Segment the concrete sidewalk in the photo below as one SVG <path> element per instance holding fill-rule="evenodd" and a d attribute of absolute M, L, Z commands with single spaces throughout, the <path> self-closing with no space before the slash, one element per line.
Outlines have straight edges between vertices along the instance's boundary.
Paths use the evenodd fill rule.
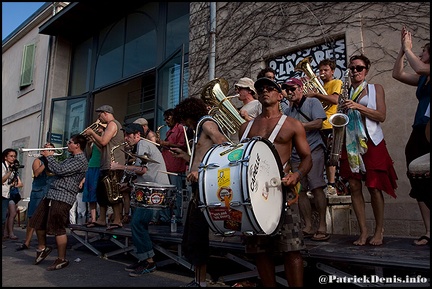
<path fill-rule="evenodd" d="M 68 245 L 67 258 L 70 262 L 69 266 L 63 269 L 54 271 L 47 271 L 46 268 L 52 264 L 56 258 L 57 252 L 54 236 L 48 236 L 47 241 L 48 245 L 53 246 L 54 249 L 48 257 L 38 265 L 34 265 L 37 241 L 36 237 L 34 236 L 29 250 L 17 251 L 15 250 L 18 245 L 22 243 L 25 237 L 25 229 L 15 226 L 14 231 L 20 240 L 7 240 L 2 243 L 7 247 L 2 250 L 2 287 L 179 287 L 187 284 L 193 279 L 193 272 L 178 264 L 169 264 L 159 268 L 154 272 L 138 277 L 130 277 L 124 267 L 136 261 L 136 259 L 130 255 L 126 254 L 120 254 L 109 259 L 104 259 L 96 256 L 90 251 L 86 247 L 82 246 L 75 250 L 69 249 L 78 242 L 74 237 L 68 234 Z M 222 283 L 213 283 L 209 281 L 208 287 L 230 287 Z M 156 254 L 155 261 L 159 261 L 160 256 Z M 106 246 L 112 246 L 108 240 Z"/>

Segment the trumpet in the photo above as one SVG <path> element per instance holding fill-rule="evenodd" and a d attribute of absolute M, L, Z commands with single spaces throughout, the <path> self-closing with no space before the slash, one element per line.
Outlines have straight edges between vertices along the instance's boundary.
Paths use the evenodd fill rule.
<path fill-rule="evenodd" d="M 98 128 L 101 127 L 102 127 L 106 128 L 107 124 L 101 123 L 101 122 L 98 118 L 96 121 L 86 128 L 79 134 L 83 135 L 88 129 L 91 129 L 97 133 L 99 135 L 101 134 L 98 132 Z"/>
<path fill-rule="evenodd" d="M 66 150 L 69 148 L 67 147 L 61 147 L 59 148 L 23 148 L 19 148 L 19 151 L 22 152 L 43 151 L 54 150 L 54 151 L 61 150 Z M 28 153 L 28 156 L 31 157 L 39 157 L 42 155 L 35 153 Z M 54 153 L 54 156 L 59 156 L 63 154 L 64 153 Z"/>

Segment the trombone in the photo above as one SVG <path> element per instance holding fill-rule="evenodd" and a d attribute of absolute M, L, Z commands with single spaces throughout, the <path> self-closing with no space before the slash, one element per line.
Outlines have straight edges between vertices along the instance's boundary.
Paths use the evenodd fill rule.
<path fill-rule="evenodd" d="M 59 148 L 23 148 L 19 148 L 19 151 L 22 152 L 43 151 L 52 150 L 56 151 L 59 150 L 66 150 L 69 148 L 67 147 L 61 147 Z M 31 157 L 40 157 L 40 154 L 34 153 L 28 153 L 28 156 Z M 59 156 L 63 154 L 63 152 L 61 153 L 54 153 L 54 156 Z"/>

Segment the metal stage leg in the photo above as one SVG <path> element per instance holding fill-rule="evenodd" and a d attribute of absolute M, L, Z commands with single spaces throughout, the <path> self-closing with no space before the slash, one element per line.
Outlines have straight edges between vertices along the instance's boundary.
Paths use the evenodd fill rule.
<path fill-rule="evenodd" d="M 75 249 L 83 245 L 85 246 L 93 252 L 98 256 L 101 257 L 102 255 L 102 253 L 95 248 L 91 243 L 101 239 L 100 235 L 92 238 L 92 239 L 89 240 L 88 237 L 88 232 L 85 232 L 85 237 L 83 238 L 72 230 L 70 232 L 81 244 L 78 244 L 72 246 L 72 249 Z"/>
<path fill-rule="evenodd" d="M 193 268 L 191 264 L 181 257 L 181 245 L 179 244 L 177 245 L 178 249 L 178 255 L 176 255 L 160 246 L 160 245 L 153 243 L 153 248 L 171 259 L 169 263 L 173 263 L 174 262 L 182 265 L 188 269 L 193 270 Z M 158 262 L 158 265 L 161 266 L 165 265 L 168 262 Z"/>
<path fill-rule="evenodd" d="M 124 244 L 112 237 L 110 239 L 111 243 L 112 242 L 121 248 L 122 249 L 115 250 L 104 254 L 103 257 L 107 259 L 108 258 L 112 256 L 117 255 L 122 253 L 126 253 L 131 251 L 135 248 L 134 247 L 133 245 L 129 245 L 129 237 L 125 237 L 125 241 Z"/>

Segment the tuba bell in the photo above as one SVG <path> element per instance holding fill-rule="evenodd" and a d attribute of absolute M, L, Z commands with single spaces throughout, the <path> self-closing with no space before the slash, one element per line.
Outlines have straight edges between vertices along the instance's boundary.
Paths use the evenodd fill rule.
<path fill-rule="evenodd" d="M 319 81 L 317 77 L 313 71 L 310 64 L 312 58 L 313 57 L 309 56 L 299 62 L 296 66 L 294 70 L 297 71 L 301 71 L 308 77 L 307 81 L 303 82 L 304 92 L 305 94 L 314 89 L 317 89 L 319 93 L 323 94 L 324 95 L 328 95 L 324 88 Z M 324 109 L 325 110 L 326 110 L 332 105 L 321 102 Z"/>
<path fill-rule="evenodd" d="M 226 80 L 222 78 L 216 78 L 206 84 L 201 93 L 201 98 L 207 105 L 211 107 L 208 114 L 214 118 L 218 122 L 222 129 L 226 137 L 232 142 L 231 138 L 228 136 L 237 134 L 240 127 L 246 121 L 241 116 L 238 111 L 234 106 L 229 100 L 231 98 L 236 96 L 228 97 L 226 96 L 228 89 L 228 84 Z"/>

